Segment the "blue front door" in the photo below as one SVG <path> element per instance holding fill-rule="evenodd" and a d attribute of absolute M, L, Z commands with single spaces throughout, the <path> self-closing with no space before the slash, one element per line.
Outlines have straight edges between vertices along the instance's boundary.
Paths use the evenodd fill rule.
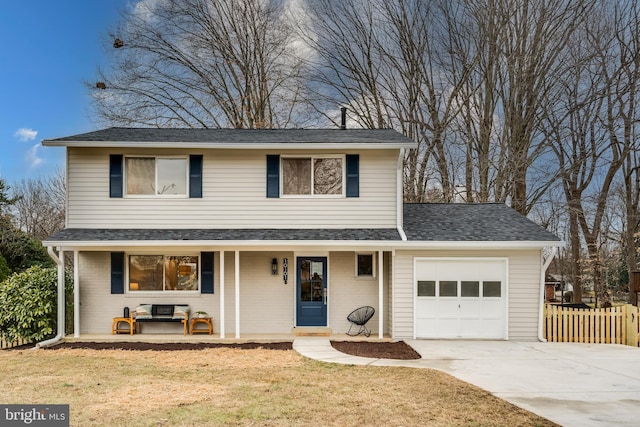
<path fill-rule="evenodd" d="M 297 259 L 297 326 L 327 326 L 327 257 L 301 257 Z"/>

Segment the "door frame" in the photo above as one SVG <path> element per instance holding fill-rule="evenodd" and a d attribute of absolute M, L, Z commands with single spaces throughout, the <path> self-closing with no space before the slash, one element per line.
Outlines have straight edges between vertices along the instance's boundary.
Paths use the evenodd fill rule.
<path fill-rule="evenodd" d="M 295 315 L 295 323 L 296 327 L 329 327 L 329 303 L 330 299 L 329 286 L 329 258 L 328 254 L 295 254 L 295 280 L 294 295 L 295 307 L 294 311 Z M 323 289 L 326 294 L 326 302 L 323 307 L 324 325 L 300 325 L 300 318 L 299 320 L 300 310 L 301 278 L 300 269 L 302 260 L 310 260 L 321 261 L 324 265 L 323 269 L 324 273 L 323 282 Z"/>

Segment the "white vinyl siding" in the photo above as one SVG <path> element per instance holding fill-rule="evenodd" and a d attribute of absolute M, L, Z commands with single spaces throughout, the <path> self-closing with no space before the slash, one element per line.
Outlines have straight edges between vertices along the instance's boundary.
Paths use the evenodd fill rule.
<path fill-rule="evenodd" d="M 282 273 L 282 258 L 288 258 L 290 270 L 293 265 L 293 253 L 287 252 L 240 252 L 240 334 L 262 334 L 266 333 L 289 334 L 294 324 L 294 295 L 292 291 L 293 284 L 291 280 L 293 276 L 290 271 L 288 285 L 284 284 Z M 235 332 L 235 285 L 234 270 L 235 256 L 234 252 L 225 252 L 225 269 L 226 331 L 228 336 L 232 336 Z M 271 262 L 273 258 L 278 258 L 278 275 L 271 274 Z"/>
<path fill-rule="evenodd" d="M 139 149 L 117 150 L 68 148 L 68 227 L 75 228 L 390 228 L 396 228 L 396 178 L 397 150 L 366 150 L 360 153 L 360 198 L 315 198 L 311 200 L 296 198 L 266 198 L 266 154 L 294 155 L 311 154 L 306 151 L 271 152 L 255 150 L 205 150 L 201 152 L 181 150 L 151 150 Z M 177 156 L 200 153 L 204 154 L 203 169 L 203 199 L 191 199 L 182 197 L 144 198 L 109 198 L 109 154 L 122 154 L 126 156 Z M 320 150 L 312 154 L 335 154 L 335 151 L 324 153 Z"/>
<path fill-rule="evenodd" d="M 374 307 L 376 311 L 373 317 L 367 324 L 367 328 L 372 331 L 372 336 L 378 334 L 379 328 L 379 308 L 378 281 L 377 277 L 371 278 L 357 278 L 354 273 L 355 267 L 355 252 L 331 252 L 329 259 L 328 285 L 329 313 L 328 324 L 334 334 L 343 334 L 348 331 L 350 324 L 346 318 L 353 310 L 366 305 Z M 388 305 L 387 291 L 389 286 L 385 276 L 383 283 L 385 293 L 383 297 L 385 309 Z M 373 256 L 378 257 L 377 252 Z"/>
<path fill-rule="evenodd" d="M 414 276 L 414 257 L 420 257 L 508 257 L 509 270 L 508 275 L 508 334 L 510 340 L 536 340 L 539 314 L 540 268 L 540 250 L 530 250 L 494 251 L 486 250 L 481 252 L 477 251 L 397 251 L 395 259 L 395 282 L 393 288 L 394 313 L 393 338 L 413 338 L 414 312 L 413 302 Z"/>
<path fill-rule="evenodd" d="M 293 252 L 240 252 L 240 335 L 269 333 L 286 334 L 290 333 L 294 325 L 295 295 L 295 257 Z M 106 252 L 80 252 L 81 334 L 110 334 L 112 318 L 122 316 L 123 308 L 128 306 L 132 311 L 138 304 L 189 304 L 192 313 L 198 310 L 206 311 L 213 319 L 215 335 L 220 333 L 220 308 L 219 304 L 220 288 L 219 265 L 220 253 L 216 252 L 214 258 L 215 295 L 206 294 L 185 296 L 173 294 L 168 296 L 154 295 L 110 294 L 110 254 Z M 331 252 L 329 256 L 329 325 L 336 334 L 344 333 L 350 328 L 346 317 L 353 310 L 363 305 L 372 305 L 376 310 L 376 314 L 367 325 L 376 335 L 378 330 L 378 279 L 357 279 L 354 274 L 355 252 Z M 235 333 L 235 259 L 233 251 L 225 251 L 225 330 L 227 337 L 233 337 Z M 160 333 L 181 334 L 180 326 L 175 324 L 145 324 L 141 325 L 145 334 Z M 284 284 L 282 276 L 282 258 L 289 258 L 289 284 Z M 278 258 L 278 275 L 271 275 L 271 259 Z M 388 308 L 389 283 L 386 278 L 384 284 L 385 299 L 384 304 Z"/>
<path fill-rule="evenodd" d="M 124 307 L 129 307 L 132 311 L 138 304 L 189 304 L 192 313 L 199 310 L 205 311 L 213 318 L 215 334 L 219 333 L 219 300 L 217 290 L 216 294 L 178 295 L 158 296 L 127 294 L 110 294 L 111 265 L 109 252 L 81 252 L 79 268 L 80 278 L 80 334 L 111 334 L 112 317 L 122 317 Z M 182 324 L 155 324 L 145 323 L 142 327 L 144 333 L 177 333 L 182 334 Z M 218 254 L 215 255 L 214 279 L 217 287 L 219 281 L 218 270 Z M 67 252 L 66 256 L 73 256 Z"/>

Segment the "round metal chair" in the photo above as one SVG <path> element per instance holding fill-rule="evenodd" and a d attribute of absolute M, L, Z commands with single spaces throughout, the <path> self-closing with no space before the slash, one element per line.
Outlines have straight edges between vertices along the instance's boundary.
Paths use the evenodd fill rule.
<path fill-rule="evenodd" d="M 355 310 L 348 315 L 347 319 L 351 324 L 349 329 L 346 335 L 355 336 L 361 334 L 363 334 L 368 337 L 370 336 L 371 332 L 366 326 L 366 323 L 372 318 L 375 313 L 375 309 L 370 306 L 364 306 Z M 351 333 L 352 326 L 359 326 L 357 333 Z"/>

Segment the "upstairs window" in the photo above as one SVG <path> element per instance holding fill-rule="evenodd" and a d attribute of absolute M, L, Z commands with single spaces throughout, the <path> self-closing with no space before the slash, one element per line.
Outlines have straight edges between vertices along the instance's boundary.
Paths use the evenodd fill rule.
<path fill-rule="evenodd" d="M 339 196 L 343 195 L 343 187 L 344 163 L 342 157 L 293 157 L 289 158 L 282 158 L 282 183 L 283 195 L 302 195 Z"/>
<path fill-rule="evenodd" d="M 187 196 L 188 165 L 187 158 L 143 157 L 127 157 L 125 160 L 126 194 L 138 196 Z"/>

